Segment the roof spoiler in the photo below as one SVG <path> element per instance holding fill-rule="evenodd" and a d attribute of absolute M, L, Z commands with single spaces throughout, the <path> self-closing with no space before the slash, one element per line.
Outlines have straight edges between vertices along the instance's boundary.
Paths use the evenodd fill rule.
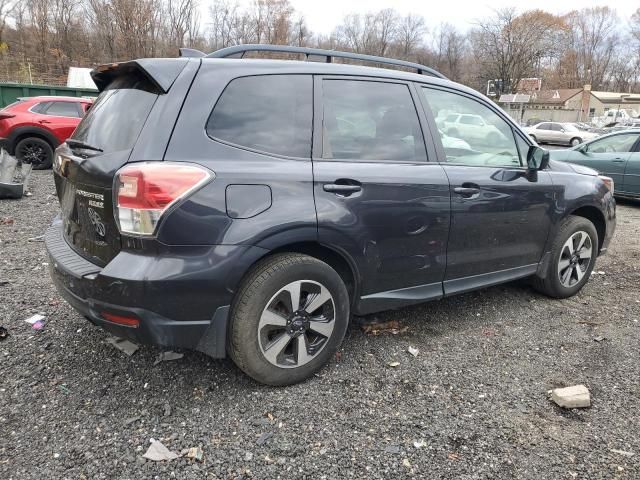
<path fill-rule="evenodd" d="M 196 49 L 186 48 L 182 47 L 184 48 L 179 48 L 179 57 L 197 58 L 201 58 L 206 56 L 206 54 Z"/>
<path fill-rule="evenodd" d="M 188 58 L 167 59 L 167 58 L 144 59 L 100 65 L 90 72 L 91 76 L 100 93 L 117 77 L 129 74 L 141 74 L 156 86 L 160 93 L 167 93 L 178 76 L 188 61 Z"/>

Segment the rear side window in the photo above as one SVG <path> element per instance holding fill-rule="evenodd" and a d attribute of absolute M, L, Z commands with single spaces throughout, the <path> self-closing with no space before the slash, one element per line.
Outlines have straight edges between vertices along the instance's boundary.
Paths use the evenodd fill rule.
<path fill-rule="evenodd" d="M 409 162 L 426 160 L 425 146 L 417 114 L 409 89 L 406 85 L 382 82 L 353 80 L 323 80 L 323 158 L 368 161 L 373 160 Z"/>
<path fill-rule="evenodd" d="M 43 113 L 47 115 L 57 116 L 74 117 L 80 117 L 80 113 L 78 108 L 78 104 L 74 102 L 52 101 L 49 105 L 47 109 Z"/>
<path fill-rule="evenodd" d="M 133 147 L 158 96 L 155 92 L 155 87 L 145 79 L 132 75 L 117 77 L 98 97 L 86 114 L 74 132 L 73 139 L 80 141 L 101 149 L 106 153 L 123 150 L 127 150 Z"/>
<path fill-rule="evenodd" d="M 262 152 L 292 157 L 311 158 L 312 106 L 312 77 L 308 75 L 269 75 L 238 78 L 229 83 L 215 106 L 206 126 L 207 134 L 213 139 Z"/>
<path fill-rule="evenodd" d="M 49 105 L 50 105 L 50 102 L 42 102 L 33 106 L 30 110 L 34 113 L 44 113 Z"/>

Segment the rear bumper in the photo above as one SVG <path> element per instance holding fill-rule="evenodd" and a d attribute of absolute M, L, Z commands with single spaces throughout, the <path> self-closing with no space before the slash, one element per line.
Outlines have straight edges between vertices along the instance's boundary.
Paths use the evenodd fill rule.
<path fill-rule="evenodd" d="M 208 247 L 208 268 L 203 271 L 201 262 L 193 263 L 194 256 L 199 259 L 202 252 L 184 251 L 183 258 L 176 259 L 175 251 L 169 256 L 136 254 L 123 251 L 106 266 L 102 268 L 86 260 L 72 249 L 63 237 L 61 221 L 55 221 L 45 234 L 45 243 L 50 259 L 51 277 L 59 292 L 72 307 L 92 322 L 113 334 L 138 343 L 177 348 L 197 350 L 215 358 L 225 357 L 226 334 L 228 313 L 234 289 L 229 284 L 240 281 L 242 268 L 248 262 L 247 251 L 258 256 L 252 247 L 224 247 L 222 252 L 216 252 L 220 247 Z M 103 317 L 103 312 L 140 319 L 138 327 L 130 327 L 110 322 Z M 216 259 L 226 254 L 238 262 L 221 261 L 216 263 Z"/>

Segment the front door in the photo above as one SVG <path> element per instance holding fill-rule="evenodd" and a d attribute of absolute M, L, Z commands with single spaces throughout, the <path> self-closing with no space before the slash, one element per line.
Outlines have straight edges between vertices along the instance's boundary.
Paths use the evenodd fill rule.
<path fill-rule="evenodd" d="M 452 294 L 485 285 L 534 274 L 542 257 L 549 232 L 554 204 L 554 188 L 549 174 L 542 171 L 530 176 L 525 167 L 528 144 L 493 108 L 471 96 L 449 90 L 422 87 L 427 113 L 437 116 L 448 112 L 481 116 L 487 126 L 487 135 L 480 142 L 462 135 L 456 140 L 469 144 L 467 149 L 449 148 L 450 138 L 440 138 L 439 146 L 442 165 L 450 181 L 452 218 L 447 253 L 447 264 L 444 286 L 445 294 Z M 498 132 L 498 136 L 488 134 Z"/>
<path fill-rule="evenodd" d="M 360 279 L 361 289 L 356 307 L 358 313 L 415 303 L 442 296 L 442 281 L 445 272 L 450 202 L 449 183 L 442 167 L 434 162 L 429 162 L 416 104 L 416 93 L 409 83 L 350 78 L 316 77 L 313 163 L 319 242 L 348 254 Z M 430 144 L 431 156 L 436 154 Z"/>
<path fill-rule="evenodd" d="M 626 166 L 634 146 L 638 140 L 638 133 L 628 132 L 630 133 L 620 133 L 602 138 L 597 139 L 569 152 L 567 161 L 580 164 L 594 169 L 603 175 L 611 177 L 614 181 L 616 190 L 619 188 L 624 190 L 625 170 Z"/>

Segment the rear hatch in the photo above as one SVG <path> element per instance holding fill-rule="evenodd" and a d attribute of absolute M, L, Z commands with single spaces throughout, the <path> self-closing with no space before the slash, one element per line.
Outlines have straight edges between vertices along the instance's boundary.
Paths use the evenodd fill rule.
<path fill-rule="evenodd" d="M 172 83 L 163 78 L 157 79 L 137 62 L 120 63 L 96 69 L 92 74 L 101 92 L 98 97 L 69 140 L 58 148 L 54 164 L 54 171 L 57 194 L 61 205 L 64 236 L 71 247 L 82 256 L 98 265 L 105 266 L 121 250 L 121 237 L 115 220 L 112 192 L 115 173 L 126 163 L 133 160 L 132 151 L 156 103 L 168 90 Z M 175 70 L 174 81 L 184 65 L 181 61 Z M 161 71 L 167 77 L 167 68 Z"/>

